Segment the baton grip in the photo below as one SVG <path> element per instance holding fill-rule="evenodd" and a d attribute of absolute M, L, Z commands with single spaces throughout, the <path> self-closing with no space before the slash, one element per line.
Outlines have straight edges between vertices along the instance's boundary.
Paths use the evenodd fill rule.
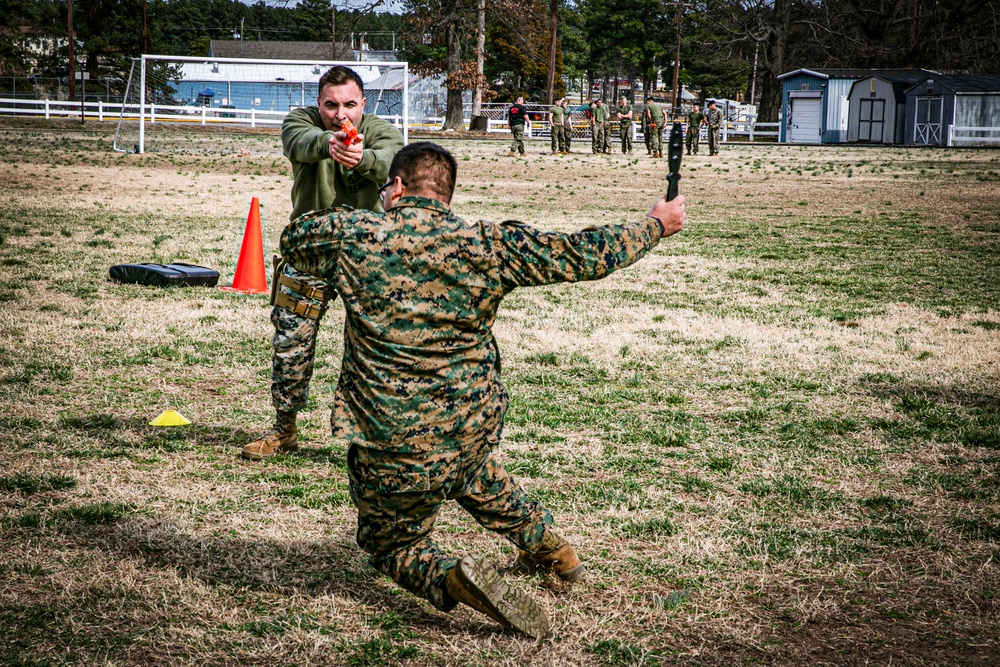
<path fill-rule="evenodd" d="M 670 174 L 667 176 L 668 186 L 666 197 L 665 196 L 666 201 L 670 201 L 676 198 L 679 193 L 679 186 L 680 174 Z"/>

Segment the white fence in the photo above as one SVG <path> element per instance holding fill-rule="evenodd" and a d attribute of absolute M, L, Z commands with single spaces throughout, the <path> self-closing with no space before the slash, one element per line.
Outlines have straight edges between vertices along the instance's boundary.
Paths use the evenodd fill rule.
<path fill-rule="evenodd" d="M 279 127 L 288 112 L 231 108 L 156 105 L 151 103 L 145 109 L 146 123 L 183 123 L 205 125 L 246 125 L 250 127 Z M 18 115 L 67 119 L 81 119 L 81 102 L 44 100 L 0 99 L 0 115 Z M 89 120 L 118 120 L 122 115 L 123 105 L 125 120 L 139 121 L 140 115 L 139 105 L 99 102 L 84 103 L 83 118 Z M 779 123 L 758 123 L 752 120 L 728 122 L 722 131 L 722 141 L 727 142 L 730 136 L 746 136 L 748 141 L 762 138 L 777 139 Z M 949 145 L 981 145 L 987 139 L 962 134 L 973 131 L 990 131 L 990 128 L 951 127 L 949 131 Z M 547 139 L 551 136 L 548 121 L 534 120 L 526 128 L 525 139 Z M 506 119 L 487 118 L 487 132 L 493 134 L 510 133 Z M 574 121 L 575 137 L 589 137 L 589 129 L 583 116 Z M 441 126 L 443 119 L 426 119 L 417 126 L 423 129 L 433 129 Z M 643 139 L 640 122 L 632 124 L 632 137 L 635 142 Z M 402 116 L 381 116 L 396 127 L 402 127 Z M 707 130 L 703 127 L 700 134 L 702 140 L 707 140 Z M 613 130 L 618 133 L 618 122 L 613 122 Z M 995 127 L 992 132 L 1000 133 Z"/>
<path fill-rule="evenodd" d="M 950 147 L 955 146 L 1000 146 L 1000 128 L 954 126 L 948 125 L 947 140 L 946 145 Z"/>
<path fill-rule="evenodd" d="M 149 123 L 185 123 L 205 125 L 219 124 L 234 125 L 247 125 L 252 128 L 272 126 L 279 128 L 288 111 L 266 111 L 253 108 L 248 109 L 211 107 L 176 106 L 148 104 L 145 109 L 145 120 Z M 0 115 L 21 115 L 41 117 L 48 119 L 81 119 L 81 102 L 69 101 L 8 99 L 0 98 Z M 140 117 L 139 105 L 125 105 L 118 103 L 86 102 L 82 113 L 85 120 L 116 121 L 123 116 L 127 120 L 138 121 Z M 379 116 L 400 128 L 402 124 L 401 115 Z"/>

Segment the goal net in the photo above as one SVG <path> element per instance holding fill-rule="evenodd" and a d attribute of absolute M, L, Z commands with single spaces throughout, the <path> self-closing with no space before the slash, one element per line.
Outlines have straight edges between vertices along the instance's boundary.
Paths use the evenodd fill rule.
<path fill-rule="evenodd" d="M 344 64 L 358 73 L 364 83 L 366 100 L 365 113 L 375 114 L 400 128 L 406 142 L 409 119 L 409 70 L 406 62 L 261 60 L 228 58 L 203 58 L 145 55 L 133 61 L 113 146 L 117 151 L 141 153 L 149 151 L 182 152 L 212 152 L 212 133 L 198 129 L 211 127 L 278 128 L 289 110 L 316 104 L 319 77 L 332 66 Z"/>

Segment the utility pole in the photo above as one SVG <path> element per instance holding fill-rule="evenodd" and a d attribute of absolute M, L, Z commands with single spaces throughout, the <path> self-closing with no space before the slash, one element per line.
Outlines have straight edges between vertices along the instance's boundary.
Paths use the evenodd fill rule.
<path fill-rule="evenodd" d="M 75 68 L 74 51 L 73 16 L 73 0 L 68 0 L 68 41 L 69 73 L 70 101 L 76 101 L 75 86 Z"/>
<path fill-rule="evenodd" d="M 240 29 L 240 52 L 241 58 L 244 54 L 244 24 L 245 18 L 241 16 Z"/>
<path fill-rule="evenodd" d="M 331 60 L 337 60 L 336 35 L 336 16 L 337 10 L 335 2 L 332 6 L 331 38 Z"/>
<path fill-rule="evenodd" d="M 142 54 L 149 54 L 148 45 L 147 11 L 147 0 L 143 0 L 142 7 L 143 33 L 142 31 Z"/>
<path fill-rule="evenodd" d="M 673 82 L 673 91 L 672 114 L 675 119 L 681 113 L 678 106 L 679 94 L 678 86 L 679 82 L 680 54 L 681 42 L 681 24 L 684 8 L 683 0 L 678 2 L 677 12 L 675 16 L 676 34 L 676 43 L 674 63 Z"/>

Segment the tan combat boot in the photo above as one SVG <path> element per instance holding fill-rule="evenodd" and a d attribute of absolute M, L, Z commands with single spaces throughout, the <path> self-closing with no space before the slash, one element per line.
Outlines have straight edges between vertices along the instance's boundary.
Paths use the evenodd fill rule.
<path fill-rule="evenodd" d="M 511 567 L 511 571 L 528 573 L 540 570 L 551 571 L 561 579 L 568 582 L 575 582 L 582 578 L 585 572 L 585 568 L 570 544 L 553 530 L 547 530 L 544 535 L 539 550 L 533 553 L 521 551 Z"/>
<path fill-rule="evenodd" d="M 530 596 L 508 586 L 496 569 L 482 559 L 466 555 L 447 575 L 445 582 L 446 590 L 452 598 L 484 614 L 501 625 L 505 630 L 513 630 L 537 639 L 548 634 L 548 622 L 545 613 Z"/>
<path fill-rule="evenodd" d="M 243 448 L 242 457 L 251 460 L 259 461 L 279 453 L 292 452 L 298 450 L 297 437 L 296 413 L 277 411 L 276 422 L 270 431 Z"/>
<path fill-rule="evenodd" d="M 508 157 L 516 157 L 517 155 L 518 154 L 514 151 L 510 151 L 508 155 Z"/>

